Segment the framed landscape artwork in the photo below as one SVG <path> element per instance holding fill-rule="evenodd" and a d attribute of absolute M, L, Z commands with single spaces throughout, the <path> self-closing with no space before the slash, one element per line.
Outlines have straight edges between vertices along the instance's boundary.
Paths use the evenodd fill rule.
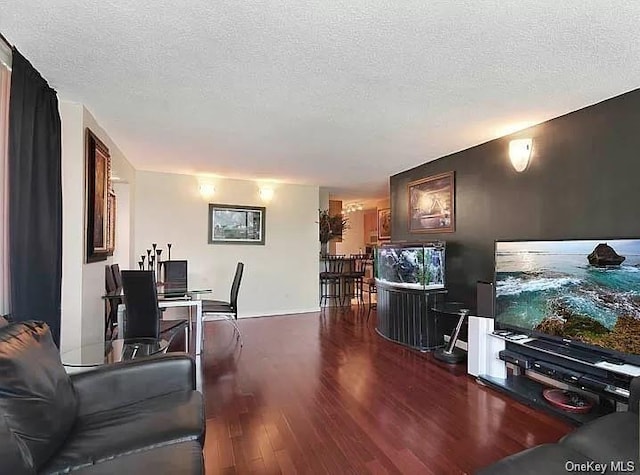
<path fill-rule="evenodd" d="M 454 191 L 454 172 L 452 171 L 408 183 L 408 202 L 409 232 L 418 233 L 439 233 L 454 232 L 455 228 Z"/>
<path fill-rule="evenodd" d="M 209 244 L 238 244 L 261 245 L 265 245 L 265 220 L 266 208 L 260 207 L 245 206 L 221 204 L 209 204 L 209 213 L 208 240 Z"/>
<path fill-rule="evenodd" d="M 109 221 L 110 167 L 110 157 L 108 148 L 87 128 L 86 133 L 86 151 L 85 155 L 86 167 L 86 196 L 85 200 L 86 214 L 86 262 L 94 262 L 104 260 L 113 253 L 113 245 L 110 249 L 109 236 Z M 115 207 L 115 199 L 112 204 Z"/>
<path fill-rule="evenodd" d="M 391 237 L 391 212 L 390 208 L 386 208 L 377 210 L 378 231 L 377 240 L 389 240 Z"/>

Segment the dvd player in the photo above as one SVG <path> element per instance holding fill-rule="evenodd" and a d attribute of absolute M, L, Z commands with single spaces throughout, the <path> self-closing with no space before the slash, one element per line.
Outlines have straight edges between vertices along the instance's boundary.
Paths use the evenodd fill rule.
<path fill-rule="evenodd" d="M 538 360 L 534 362 L 532 369 L 537 372 L 548 376 L 554 379 L 560 380 L 568 383 L 577 384 L 583 375 L 583 374 L 571 370 L 548 362 Z"/>

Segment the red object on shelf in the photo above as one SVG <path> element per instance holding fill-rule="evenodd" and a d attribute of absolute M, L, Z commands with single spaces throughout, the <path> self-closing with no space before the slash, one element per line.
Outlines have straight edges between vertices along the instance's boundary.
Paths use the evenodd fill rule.
<path fill-rule="evenodd" d="M 559 389 L 545 389 L 543 392 L 543 397 L 552 405 L 568 412 L 577 413 L 589 413 L 593 407 L 593 403 L 577 392 Z"/>

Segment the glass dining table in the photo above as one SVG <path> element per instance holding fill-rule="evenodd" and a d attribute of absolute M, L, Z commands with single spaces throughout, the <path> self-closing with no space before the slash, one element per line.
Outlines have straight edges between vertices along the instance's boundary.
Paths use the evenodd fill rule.
<path fill-rule="evenodd" d="M 196 343 L 195 354 L 200 355 L 202 351 L 203 337 L 203 317 L 201 295 L 212 293 L 212 289 L 196 288 L 187 288 L 178 286 L 159 283 L 157 287 L 158 305 L 161 308 L 168 308 L 187 307 L 189 311 L 189 322 L 191 327 L 192 319 L 192 310 L 195 306 L 196 314 Z M 102 298 L 106 300 L 120 300 L 122 303 L 124 295 L 121 289 L 117 291 L 105 293 Z M 117 322 L 119 328 L 123 328 L 124 313 L 126 309 L 125 304 L 120 303 L 117 308 Z"/>
<path fill-rule="evenodd" d="M 169 346 L 169 341 L 162 338 L 140 338 L 131 340 L 119 339 L 90 343 L 62 352 L 60 356 L 64 366 L 70 368 L 89 368 L 124 361 L 128 361 L 146 356 L 150 356 L 165 352 Z"/>

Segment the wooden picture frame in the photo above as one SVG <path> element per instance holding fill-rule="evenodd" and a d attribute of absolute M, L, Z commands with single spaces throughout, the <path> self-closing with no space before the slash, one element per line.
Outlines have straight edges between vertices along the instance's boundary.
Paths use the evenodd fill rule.
<path fill-rule="evenodd" d="M 108 148 L 87 127 L 85 144 L 86 148 L 85 154 L 86 170 L 86 194 L 85 198 L 86 218 L 86 231 L 85 235 L 86 245 L 86 263 L 105 260 L 114 251 L 109 249 L 109 220 L 108 209 L 109 193 L 111 188 L 110 179 L 110 157 Z"/>
<path fill-rule="evenodd" d="M 107 236 L 107 247 L 108 255 L 113 255 L 115 248 L 115 241 L 117 200 L 114 192 L 110 191 L 108 195 L 107 202 L 107 217 L 108 215 L 107 223 L 108 227 Z"/>
<path fill-rule="evenodd" d="M 454 172 L 450 171 L 408 183 L 408 224 L 410 233 L 447 233 L 455 231 L 455 198 L 454 193 L 455 187 Z"/>
<path fill-rule="evenodd" d="M 262 207 L 220 204 L 209 204 L 208 227 L 208 244 L 235 244 L 258 245 L 265 245 L 266 218 L 266 208 Z"/>
<path fill-rule="evenodd" d="M 383 208 L 377 210 L 377 237 L 378 241 L 391 239 L 391 208 Z"/>

